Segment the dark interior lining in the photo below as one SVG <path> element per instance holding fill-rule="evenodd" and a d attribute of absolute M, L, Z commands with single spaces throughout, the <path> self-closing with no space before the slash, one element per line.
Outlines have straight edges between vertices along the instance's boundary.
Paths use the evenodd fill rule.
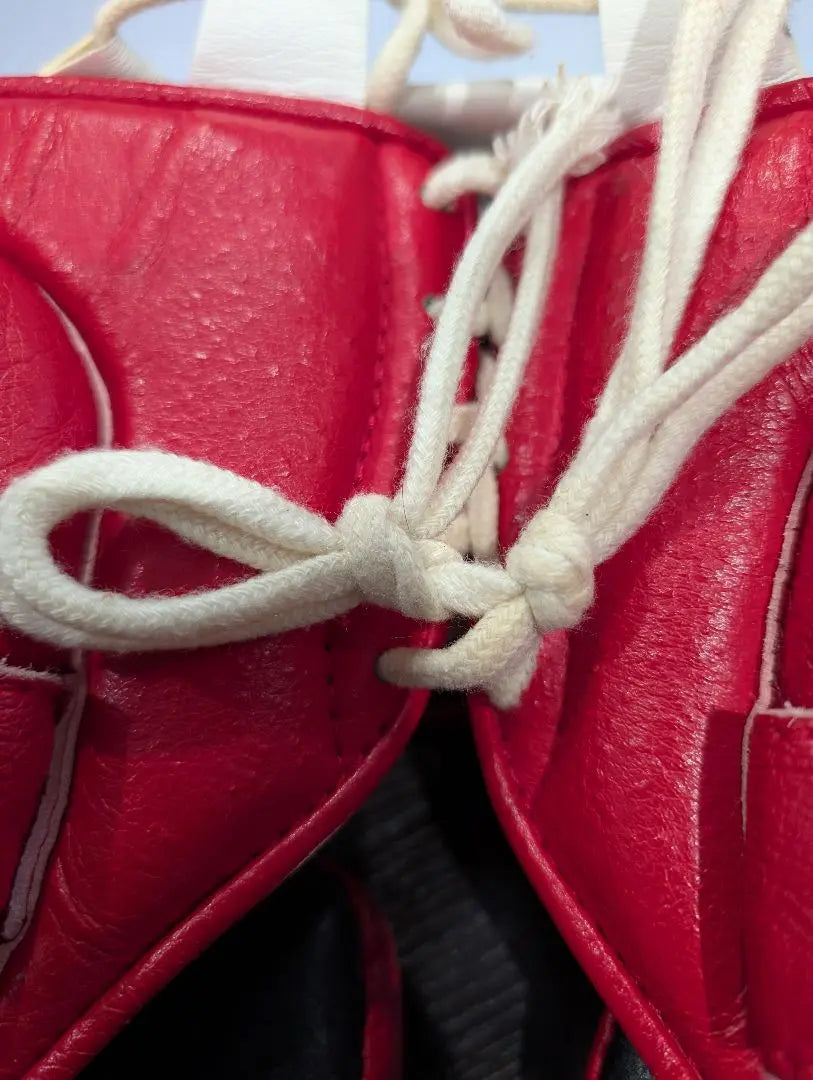
<path fill-rule="evenodd" d="M 623 1033 L 617 1029 L 608 1053 L 602 1080 L 652 1080 L 652 1075 L 643 1063 Z"/>
<path fill-rule="evenodd" d="M 568 951 L 518 865 L 500 829 L 484 788 L 463 698 L 437 696 L 408 752 L 337 841 L 343 859 L 366 883 L 391 922 L 398 944 L 404 982 L 406 1080 L 542 1080 L 581 1080 L 601 1011 L 597 996 Z"/>
<path fill-rule="evenodd" d="M 356 918 L 339 880 L 316 866 L 307 866 L 219 940 L 160 993 L 84 1072 L 80 1080 L 295 1080 L 360 1080 L 364 1013 L 360 945 Z"/>
<path fill-rule="evenodd" d="M 328 847 L 329 856 L 361 880 L 390 922 L 397 942 L 404 986 L 406 1080 L 581 1080 L 601 1013 L 600 1001 L 570 954 L 519 867 L 499 827 L 485 791 L 462 698 L 438 696 L 409 749 L 364 808 Z M 355 916 L 339 878 L 315 863 L 305 867 L 172 982 L 81 1075 L 85 1080 L 362 1080 L 362 1039 L 365 1009 L 361 944 Z M 612 1043 L 603 1080 L 652 1080 L 621 1034 Z"/>

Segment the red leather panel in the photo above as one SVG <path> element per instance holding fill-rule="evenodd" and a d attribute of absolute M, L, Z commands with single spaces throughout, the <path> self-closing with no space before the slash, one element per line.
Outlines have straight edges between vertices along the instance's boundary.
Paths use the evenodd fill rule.
<path fill-rule="evenodd" d="M 600 1022 L 590 1054 L 585 1073 L 585 1080 L 602 1080 L 608 1060 L 608 1056 L 616 1031 L 616 1025 L 611 1013 L 605 1012 Z"/>
<path fill-rule="evenodd" d="M 746 1011 L 741 754 L 747 718 L 756 699 L 768 607 L 790 509 L 813 446 L 813 356 L 808 348 L 740 403 L 702 442 L 650 523 L 598 575 L 597 605 L 581 627 L 544 644 L 535 682 L 518 711 L 501 716 L 479 701 L 474 710 L 485 771 L 505 826 L 537 887 L 616 1016 L 657 1077 L 739 1078 L 762 1075 L 762 1061 Z M 627 137 L 603 167 L 570 186 L 556 282 L 531 368 L 508 435 L 509 448 L 519 447 L 501 478 L 502 538 L 507 544 L 552 488 L 623 340 L 645 226 L 655 149 L 651 131 Z M 809 82 L 770 91 L 717 231 L 680 335 L 683 345 L 696 339 L 721 313 L 744 296 L 762 270 L 812 216 L 809 178 L 813 157 L 813 112 Z"/>
<path fill-rule="evenodd" d="M 784 556 L 778 573 L 775 594 L 779 633 L 768 638 L 770 676 L 752 720 L 745 756 L 746 778 L 746 949 L 748 1006 L 752 1032 L 772 1073 L 781 1080 L 810 1080 L 813 1075 L 813 1034 L 810 1024 L 813 982 L 809 959 L 813 946 L 813 852 L 810 841 L 813 829 L 810 795 L 813 772 L 813 669 L 808 614 L 813 596 L 813 504 L 810 500 L 813 472 L 812 458 L 800 484 L 795 511 L 788 522 Z"/>
<path fill-rule="evenodd" d="M 810 960 L 813 947 L 813 846 L 810 841 L 813 834 L 813 714 L 788 716 L 765 713 L 756 716 L 749 748 L 746 846 L 747 868 L 746 914 L 748 1001 L 752 1030 L 769 1070 L 781 1080 L 811 1080 L 813 1076 L 813 1028 L 811 1008 L 813 1001 L 813 967 Z"/>
<path fill-rule="evenodd" d="M 408 435 L 423 338 L 430 329 L 421 298 L 442 289 L 465 235 L 466 214 L 436 214 L 421 207 L 418 192 L 437 148 L 392 122 L 337 107 L 179 89 L 45 80 L 9 81 L 0 88 L 1 237 L 5 256 L 51 295 L 86 340 L 111 398 L 115 444 L 167 448 L 237 470 L 333 517 L 354 490 L 393 491 Z M 423 700 L 381 684 L 374 672 L 376 654 L 389 644 L 426 634 L 389 615 L 363 610 L 335 623 L 268 640 L 197 653 L 89 658 L 89 695 L 81 727 L 71 799 L 32 927 L 12 957 L 0 984 L 0 1077 L 17 1078 L 45 1055 L 29 1076 L 68 1077 L 162 981 L 293 868 L 352 811 L 407 738 Z M 98 583 L 134 594 L 192 589 L 234 579 L 242 569 L 189 548 L 154 527 L 110 517 L 103 525 L 96 565 Z M 17 423 L 26 428 L 37 402 L 21 397 Z M 17 470 L 39 463 L 21 454 Z M 233 885 L 207 899 L 236 874 Z"/>
<path fill-rule="evenodd" d="M 773 704 L 779 707 L 790 705 L 796 708 L 813 708 L 813 626 L 810 614 L 813 607 L 813 504 L 810 500 L 810 492 L 813 485 L 813 461 L 810 470 L 804 478 L 805 490 L 799 495 L 807 500 L 806 511 L 802 515 L 795 541 L 795 552 L 788 569 L 788 581 L 782 618 L 783 628 L 776 665 L 776 684 Z"/>
<path fill-rule="evenodd" d="M 0 904 L 6 908 L 23 846 L 31 829 L 51 758 L 55 717 L 62 695 L 58 685 L 10 676 L 0 677 Z"/>
<path fill-rule="evenodd" d="M 364 980 L 366 999 L 366 1015 L 362 1049 L 364 1063 L 362 1080 L 400 1080 L 403 1071 L 401 978 L 395 940 L 389 923 L 364 888 L 352 878 L 342 875 L 346 889 L 359 921 L 363 958 Z"/>
<path fill-rule="evenodd" d="M 0 449 L 0 487 L 22 470 L 46 462 L 63 449 L 84 449 L 97 444 L 97 409 L 83 363 L 46 298 L 7 257 L 0 256 Z M 30 854 L 39 841 L 39 827 L 48 811 L 42 798 L 54 746 L 54 729 L 70 698 L 56 683 L 15 677 L 13 669 L 39 668 L 59 672 L 69 669 L 69 658 L 57 651 L 19 638 L 0 627 L 0 900 L 0 942 L 13 933 L 18 914 L 6 908 L 26 841 L 31 838 Z M 57 542 L 62 561 L 77 570 L 81 562 L 86 526 L 81 520 L 62 529 Z M 17 892 L 26 890 L 26 882 L 20 878 Z"/>

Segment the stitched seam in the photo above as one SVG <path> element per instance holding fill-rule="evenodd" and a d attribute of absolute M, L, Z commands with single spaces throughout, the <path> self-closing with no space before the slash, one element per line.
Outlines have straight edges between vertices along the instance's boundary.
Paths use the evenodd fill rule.
<path fill-rule="evenodd" d="M 660 139 L 659 124 L 645 124 L 624 134 L 609 147 L 607 161 L 594 171 L 599 172 L 609 166 L 631 160 L 642 159 L 651 156 L 658 150 Z M 803 100 L 781 101 L 761 103 L 758 108 L 754 123 L 762 123 L 779 119 L 798 113 L 813 112 L 813 96 Z M 793 82 L 806 84 L 813 95 L 813 78 L 805 77 Z M 775 87 L 764 87 L 762 95 L 769 98 L 776 89 Z"/>
<path fill-rule="evenodd" d="M 358 457 L 353 486 L 354 491 L 359 491 L 362 482 L 366 463 L 368 458 L 379 416 L 383 389 L 384 369 L 384 345 L 388 335 L 388 312 L 384 310 L 380 322 L 376 349 L 377 357 L 373 374 L 372 391 L 372 407 L 367 426 L 366 434 Z"/>
<path fill-rule="evenodd" d="M 602 928 L 595 918 L 589 913 L 586 905 L 577 891 L 561 872 L 550 851 L 544 832 L 527 812 L 528 823 L 555 875 L 567 889 L 579 912 L 593 929 L 608 954 L 621 967 L 644 998 L 656 1017 L 673 1038 L 676 1045 L 687 1062 L 691 1064 L 698 1076 L 702 1077 L 692 1057 L 684 1049 L 680 1040 L 669 1023 L 665 1019 L 661 1011 L 654 1003 L 642 980 L 632 969 L 624 959 L 619 951 L 612 946 Z M 503 759 L 512 780 L 522 795 L 524 790 L 515 773 L 511 759 L 505 721 L 502 714 L 495 711 L 500 739 L 503 749 Z"/>
<path fill-rule="evenodd" d="M 358 117 L 320 115 L 270 106 L 267 102 L 253 101 L 218 101 L 203 94 L 191 101 L 178 92 L 187 88 L 170 87 L 159 84 L 135 84 L 143 87 L 141 92 L 128 94 L 122 85 L 118 94 L 111 94 L 109 86 L 104 88 L 106 93 L 93 94 L 86 88 L 75 88 L 75 82 L 65 77 L 38 78 L 41 83 L 62 82 L 68 93 L 42 93 L 39 87 L 32 86 L 28 93 L 21 93 L 12 85 L 16 80 L 0 80 L 0 100 L 25 104 L 42 101 L 61 103 L 68 101 L 99 102 L 108 105 L 134 105 L 146 108 L 171 109 L 176 112 L 205 112 L 214 116 L 230 117 L 236 115 L 249 119 L 259 118 L 310 127 L 355 131 L 375 143 L 391 143 L 408 147 L 432 164 L 447 156 L 440 144 L 435 145 L 417 131 L 406 126 L 402 129 L 389 131 L 380 127 L 372 127 L 372 122 L 385 119 L 360 109 Z"/>
<path fill-rule="evenodd" d="M 567 889 L 581 914 L 593 929 L 609 954 L 628 975 L 636 988 L 647 1001 L 659 1021 L 671 1034 L 687 1061 L 692 1062 L 658 1008 L 653 1004 L 649 993 L 638 976 L 630 967 L 617 950 L 611 946 L 604 931 L 588 910 L 581 897 L 565 878 L 552 856 L 543 831 L 532 816 L 532 788 L 520 780 L 514 768 L 507 730 L 507 720 L 503 712 L 495 709 L 494 713 L 503 753 L 503 762 L 523 804 L 525 817 L 554 873 Z M 655 143 L 648 142 L 634 146 L 610 159 L 595 172 L 599 173 L 619 161 L 637 157 L 646 158 L 656 150 Z M 574 290 L 574 305 L 578 304 L 581 281 L 586 271 L 587 261 L 583 260 L 580 278 Z M 551 745 L 548 762 L 553 754 L 556 743 L 562 736 L 558 729 Z M 597 202 L 594 197 L 591 213 L 591 227 L 597 210 Z M 566 393 L 568 384 L 566 379 L 562 385 L 562 394 Z M 534 797 L 538 790 L 538 783 L 533 791 Z"/>
<path fill-rule="evenodd" d="M 366 433 L 359 451 L 353 484 L 354 493 L 360 489 L 375 430 L 380 417 L 386 356 L 388 347 L 391 316 L 391 280 L 389 251 L 386 241 L 386 222 L 388 214 L 387 202 L 381 189 L 382 177 L 376 174 L 374 186 L 375 198 L 375 211 L 378 223 L 376 232 L 377 274 L 379 284 L 378 297 L 378 308 L 379 314 L 375 361 L 372 380 L 372 398 Z M 376 163 L 376 173 L 380 174 L 380 155 Z"/>
<path fill-rule="evenodd" d="M 279 844 L 307 818 L 312 816 L 328 802 L 345 782 L 370 755 L 377 744 L 391 730 L 396 718 L 387 717 L 377 729 L 371 741 L 347 762 L 342 742 L 341 723 L 336 692 L 336 671 L 333 659 L 334 633 L 342 620 L 334 619 L 325 624 L 323 648 L 328 706 L 333 734 L 334 750 L 341 767 L 337 780 L 318 796 L 315 802 L 310 802 L 304 812 L 298 815 L 293 825 L 287 826 L 278 834 L 275 843 Z M 386 217 L 386 203 L 376 182 L 375 212 L 377 217 L 376 236 L 379 277 L 383 297 L 378 306 L 380 314 L 373 379 L 371 409 L 357 460 L 352 489 L 354 494 L 359 490 L 374 432 L 381 410 L 382 387 L 390 318 L 389 257 L 383 223 Z"/>
<path fill-rule="evenodd" d="M 375 193 L 377 277 L 379 283 L 378 302 L 379 315 L 375 358 L 372 379 L 371 407 L 356 463 L 353 482 L 353 494 L 361 489 L 374 435 L 381 413 L 384 377 L 391 319 L 391 282 L 389 250 L 386 240 L 386 222 L 388 208 L 381 183 L 377 182 L 372 186 Z M 343 778 L 351 774 L 372 752 L 377 743 L 388 733 L 392 723 L 387 717 L 377 729 L 371 741 L 365 744 L 350 765 L 346 764 L 342 772 Z M 330 694 L 332 705 L 332 719 L 337 756 L 342 760 L 341 725 L 336 699 L 335 670 L 331 673 Z M 326 627 L 326 648 L 332 648 L 334 631 L 339 620 L 332 620 Z M 380 172 L 380 157 L 375 164 Z"/>
<path fill-rule="evenodd" d="M 409 145 L 429 160 L 439 160 L 446 156 L 444 147 L 406 124 L 399 124 L 398 129 L 388 131 L 381 126 L 371 127 L 372 122 L 381 125 L 393 122 L 390 118 L 361 109 L 353 116 L 352 106 L 346 106 L 347 116 L 318 116 L 313 113 L 286 111 L 281 107 L 287 99 L 280 98 L 273 106 L 268 100 L 245 94 L 241 100 L 217 101 L 217 94 L 201 88 L 191 88 L 197 93 L 193 101 L 188 100 L 189 88 L 157 83 L 118 84 L 113 94 L 109 85 L 101 87 L 96 80 L 96 93 L 92 92 L 93 80 L 67 76 L 23 76 L 0 79 L 0 99 L 22 101 L 39 100 L 62 101 L 66 99 L 161 106 L 171 105 L 180 111 L 201 110 L 302 121 L 317 126 L 359 128 L 376 141 L 389 141 Z M 648 125 L 623 136 L 617 143 L 618 150 L 611 149 L 606 165 L 652 154 L 658 147 L 657 125 Z M 761 104 L 755 117 L 759 123 L 797 113 L 813 111 L 813 78 L 795 79 L 795 83 L 808 85 L 811 96 L 804 100 L 780 101 Z M 68 93 L 42 92 L 56 85 L 68 89 Z M 762 95 L 770 99 L 773 88 L 765 88 Z M 301 108 L 312 104 L 289 99 Z M 19 93 L 20 84 L 29 86 L 28 93 Z M 239 91 L 230 90 L 229 94 L 236 95 Z"/>
<path fill-rule="evenodd" d="M 380 313 L 371 409 L 365 437 L 360 450 L 355 473 L 354 490 L 360 482 L 368 456 L 376 423 L 380 414 L 386 352 L 389 337 L 391 296 L 388 251 L 381 222 L 385 219 L 387 209 L 382 193 L 377 191 L 379 222 L 377 230 L 377 242 L 383 299 L 379 306 Z M 387 716 L 377 728 L 371 741 L 361 751 L 351 766 L 341 769 L 339 778 L 298 814 L 292 823 L 277 831 L 261 851 L 248 857 L 244 866 L 281 843 L 321 809 L 361 767 L 379 743 L 397 723 L 400 711 L 393 716 Z M 340 763 L 345 759 L 341 745 L 335 689 L 335 671 L 333 661 L 333 635 L 338 621 L 332 620 L 326 624 L 323 645 L 328 704 L 332 723 L 335 752 Z M 373 141 L 379 143 L 389 142 L 414 144 L 406 138 L 363 128 L 359 122 L 358 127 Z M 206 896 L 213 895 L 234 877 L 234 872 L 212 886 Z M 315 117 L 277 117 L 294 123 L 301 121 L 321 126 Z M 325 118 L 324 126 L 351 127 L 351 122 Z M 165 106 L 167 101 L 135 99 L 140 105 Z M 180 916 L 174 926 L 181 926 L 194 912 L 194 908 Z M 81 1015 L 55 1039 L 54 1044 L 81 1021 Z M 92 95 L 72 95 L 72 99 L 100 100 Z M 236 106 L 227 108 L 215 108 L 211 111 L 245 111 Z M 165 929 L 156 940 L 160 941 L 170 930 Z M 184 102 L 185 108 L 195 108 L 194 103 Z M 140 952 L 142 957 L 150 950 L 148 946 Z M 9 100 L 13 95 L 5 96 L 0 90 L 0 97 Z M 116 985 L 119 980 L 113 980 L 107 990 Z M 252 110 L 248 115 L 256 115 L 257 110 Z M 428 157 L 424 149 L 423 156 Z"/>
<path fill-rule="evenodd" d="M 378 307 L 379 315 L 374 365 L 372 375 L 371 407 L 356 462 L 352 487 L 353 495 L 361 489 L 374 435 L 381 413 L 384 377 L 391 319 L 391 281 L 388 246 L 386 240 L 387 204 L 379 182 L 372 185 L 375 192 L 377 275 L 379 286 Z M 341 765 L 339 786 L 370 754 L 379 740 L 385 736 L 393 724 L 389 717 L 378 727 L 372 741 L 364 746 L 350 763 L 345 762 L 345 753 L 342 741 L 341 719 L 336 692 L 336 670 L 333 655 L 336 630 L 341 621 L 335 618 L 325 625 L 324 644 L 328 705 L 336 756 Z M 314 811 L 334 794 L 338 787 L 322 796 Z M 380 158 L 375 163 L 380 172 Z"/>

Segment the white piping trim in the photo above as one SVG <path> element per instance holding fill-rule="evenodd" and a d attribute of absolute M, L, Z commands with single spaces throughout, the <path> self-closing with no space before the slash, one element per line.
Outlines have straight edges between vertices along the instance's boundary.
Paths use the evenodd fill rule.
<path fill-rule="evenodd" d="M 781 709 L 775 706 L 776 679 L 781 633 L 781 621 L 789 580 L 793 570 L 797 543 L 803 517 L 813 486 L 813 454 L 810 455 L 803 471 L 786 521 L 782 547 L 773 582 L 766 618 L 757 698 L 748 716 L 743 731 L 741 790 L 741 805 L 744 836 L 747 824 L 747 785 L 750 761 L 750 746 L 757 715 L 767 715 L 801 717 L 808 715 L 813 717 L 813 711 L 794 707 L 787 703 Z"/>
<path fill-rule="evenodd" d="M 8 674 L 14 677 L 53 682 L 73 689 L 62 716 L 55 727 L 54 742 L 48 774 L 34 821 L 23 848 L 14 877 L 4 922 L 0 931 L 0 972 L 26 933 L 37 905 L 49 859 L 56 843 L 69 798 L 74 769 L 77 739 L 87 695 L 87 676 L 84 652 L 74 649 L 71 654 L 71 673 L 64 676 L 18 668 L 0 662 L 0 675 Z M 110 448 L 113 438 L 113 414 L 109 392 L 89 348 L 74 323 L 50 295 L 40 287 L 40 294 L 56 314 L 72 347 L 80 360 L 90 388 L 97 418 L 97 443 L 102 448 Z M 85 584 L 91 584 L 97 555 L 101 514 L 97 511 L 91 518 L 86 536 L 79 579 Z"/>

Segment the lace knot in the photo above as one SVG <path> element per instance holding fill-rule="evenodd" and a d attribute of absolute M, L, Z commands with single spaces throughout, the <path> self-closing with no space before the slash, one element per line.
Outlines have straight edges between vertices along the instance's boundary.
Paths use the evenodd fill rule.
<path fill-rule="evenodd" d="M 369 603 L 401 612 L 409 617 L 429 621 L 440 621 L 449 615 L 440 599 L 430 571 L 440 563 L 458 558 L 455 552 L 443 542 L 417 539 L 410 533 L 407 522 L 391 499 L 377 494 L 361 494 L 349 499 L 336 523 L 336 528 L 350 562 L 350 573 L 364 599 Z"/>
<path fill-rule="evenodd" d="M 506 568 L 511 577 L 522 587 L 537 630 L 541 633 L 577 625 L 594 599 L 594 558 L 588 536 L 568 516 L 548 508 L 533 525 L 532 530 L 523 535 L 507 556 Z"/>

